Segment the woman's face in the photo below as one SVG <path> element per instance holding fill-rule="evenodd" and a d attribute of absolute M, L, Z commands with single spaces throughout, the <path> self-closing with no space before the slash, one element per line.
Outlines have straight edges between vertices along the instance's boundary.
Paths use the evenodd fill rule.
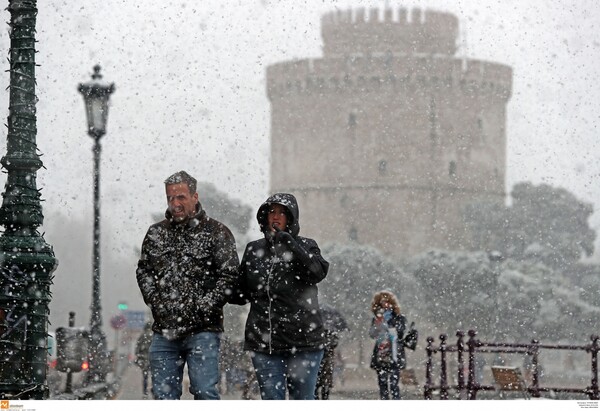
<path fill-rule="evenodd" d="M 279 204 L 272 204 L 268 211 L 268 226 L 271 231 L 275 231 L 273 227 L 274 225 L 278 227 L 278 229 L 283 230 L 287 227 L 287 221 L 286 208 Z"/>
<path fill-rule="evenodd" d="M 385 298 L 381 300 L 381 307 L 385 310 L 391 310 L 392 308 L 392 304 Z"/>

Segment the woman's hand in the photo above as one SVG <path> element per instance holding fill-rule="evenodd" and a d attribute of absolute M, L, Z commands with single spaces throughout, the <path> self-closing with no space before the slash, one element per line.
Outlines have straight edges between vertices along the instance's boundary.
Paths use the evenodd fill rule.
<path fill-rule="evenodd" d="M 279 229 L 279 227 L 274 224 L 272 226 L 276 233 L 274 240 L 275 244 L 281 244 L 286 246 L 304 266 L 308 268 L 311 272 L 316 273 L 322 272 L 322 268 L 318 262 L 312 258 L 309 252 L 304 249 L 289 232 Z"/>
<path fill-rule="evenodd" d="M 286 231 L 280 229 L 278 225 L 274 224 L 273 223 L 272 227 L 275 231 L 275 242 L 281 244 L 290 245 L 293 240 L 294 242 L 293 236 L 292 238 L 291 234 Z"/>

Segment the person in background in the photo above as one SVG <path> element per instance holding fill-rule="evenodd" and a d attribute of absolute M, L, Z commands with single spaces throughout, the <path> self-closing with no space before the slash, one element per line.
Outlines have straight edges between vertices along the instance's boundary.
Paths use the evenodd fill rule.
<path fill-rule="evenodd" d="M 376 371 L 381 400 L 389 400 L 391 395 L 392 399 L 397 400 L 401 399 L 399 384 L 400 376 L 400 370 L 405 368 L 406 360 L 403 339 L 407 321 L 401 313 L 397 297 L 391 292 L 386 290 L 375 293 L 371 305 L 371 311 L 373 315 L 369 332 L 369 336 L 376 340 L 371 359 L 370 367 Z"/>
<path fill-rule="evenodd" d="M 238 359 L 236 353 L 233 348 L 233 344 L 227 336 L 223 336 L 221 339 L 219 360 L 220 380 L 218 385 L 220 394 L 230 394 L 234 391 L 235 385 L 235 370 Z"/>
<path fill-rule="evenodd" d="M 315 399 L 328 400 L 332 389 L 334 385 L 334 370 L 336 358 L 335 352 L 338 345 L 341 332 L 349 328 L 345 319 L 337 309 L 327 304 L 321 304 L 320 313 L 324 323 L 325 331 L 325 339 L 324 354 L 320 365 L 315 393 Z"/>
<path fill-rule="evenodd" d="M 529 384 L 533 384 L 534 374 L 537 373 L 538 384 L 539 382 L 540 384 L 544 375 L 544 369 L 538 355 L 536 363 L 534 363 L 534 354 L 529 352 L 524 354 L 523 363 L 523 374 L 525 381 Z"/>
<path fill-rule="evenodd" d="M 249 243 L 246 247 L 240 267 L 240 284 L 232 302 L 240 304 L 250 302 L 250 309 L 246 324 L 244 349 L 251 352 L 252 361 L 260 388 L 261 398 L 265 400 L 284 400 L 287 392 L 292 400 L 313 400 L 318 372 L 325 342 L 325 331 L 319 311 L 318 292 L 317 284 L 326 277 L 329 265 L 321 255 L 320 249 L 314 240 L 299 236 L 299 211 L 296 199 L 292 194 L 278 193 L 268 198 L 258 209 L 257 219 L 264 238 Z"/>
<path fill-rule="evenodd" d="M 345 368 L 345 360 L 342 354 L 340 348 L 335 350 L 334 373 L 334 386 L 336 380 L 339 381 L 340 386 L 344 387 L 345 383 L 345 374 L 344 376 Z"/>
<path fill-rule="evenodd" d="M 238 347 L 240 354 L 239 368 L 242 373 L 242 391 L 241 400 L 252 400 L 259 392 L 259 390 L 256 378 L 256 374 L 253 367 L 251 357 L 249 352 L 244 351 L 244 341 L 238 341 Z"/>
<path fill-rule="evenodd" d="M 152 328 L 154 333 L 149 352 L 153 394 L 156 399 L 180 399 L 182 392 L 183 371 L 187 362 L 190 383 L 190 393 L 197 399 L 220 399 L 217 386 L 219 379 L 219 351 L 221 334 L 223 330 L 223 308 L 235 285 L 239 261 L 232 233 L 225 225 L 209 217 L 202 208 L 196 190 L 196 180 L 183 170 L 169 177 L 165 182 L 166 198 L 168 207 L 163 221 L 150 226 L 144 239 L 136 273 L 137 281 L 145 303 L 150 307 L 154 321 Z"/>
<path fill-rule="evenodd" d="M 139 366 L 142 372 L 142 391 L 144 400 L 148 397 L 148 381 L 150 372 L 149 351 L 153 335 L 152 326 L 152 322 L 147 321 L 142 332 L 138 338 L 136 343 L 135 352 L 136 356 L 135 360 L 135 364 Z"/>

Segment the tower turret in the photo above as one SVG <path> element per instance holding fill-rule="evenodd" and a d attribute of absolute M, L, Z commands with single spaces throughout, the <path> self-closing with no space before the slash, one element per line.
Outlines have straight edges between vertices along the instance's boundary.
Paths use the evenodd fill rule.
<path fill-rule="evenodd" d="M 432 248 L 461 249 L 470 247 L 461 212 L 467 204 L 478 201 L 503 201 L 505 193 L 506 143 L 506 105 L 511 95 L 512 71 L 510 67 L 496 63 L 454 57 L 458 19 L 447 13 L 413 10 L 409 20 L 407 11 L 366 12 L 334 12 L 323 16 L 324 58 L 281 62 L 267 68 L 268 94 L 271 104 L 271 191 L 295 192 L 303 210 L 303 231 L 326 242 L 371 244 L 387 253 L 413 254 Z"/>
<path fill-rule="evenodd" d="M 414 9 L 410 12 L 405 8 L 380 10 L 374 8 L 367 10 L 363 9 L 329 12 L 322 17 L 322 34 L 324 45 L 323 49 L 325 57 L 345 56 L 358 54 L 367 55 L 390 53 L 399 54 L 431 54 L 454 55 L 456 51 L 456 43 L 458 35 L 458 19 L 452 14 L 426 10 Z"/>

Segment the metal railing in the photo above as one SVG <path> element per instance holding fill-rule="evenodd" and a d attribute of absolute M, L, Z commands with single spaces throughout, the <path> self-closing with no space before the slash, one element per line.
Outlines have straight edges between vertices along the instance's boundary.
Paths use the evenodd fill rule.
<path fill-rule="evenodd" d="M 449 399 L 449 390 L 455 390 L 457 394 L 457 399 L 464 399 L 475 400 L 479 391 L 496 391 L 496 386 L 481 384 L 476 377 L 476 355 L 484 353 L 511 353 L 522 354 L 531 356 L 531 384 L 526 388 L 532 397 L 540 397 L 542 392 L 567 393 L 580 393 L 588 395 L 591 400 L 600 400 L 598 377 L 598 353 L 600 349 L 599 335 L 591 335 L 591 344 L 581 345 L 542 344 L 538 340 L 534 340 L 530 343 L 511 343 L 483 342 L 476 338 L 477 333 L 471 329 L 468 333 L 468 341 L 464 341 L 465 333 L 461 331 L 456 332 L 457 340 L 456 344 L 448 344 L 448 338 L 446 334 L 440 335 L 440 345 L 434 346 L 434 337 L 427 337 L 426 381 L 424 387 L 424 399 L 432 399 L 434 391 L 439 391 L 439 399 Z M 591 355 L 591 377 L 590 386 L 579 388 L 540 386 L 539 349 L 585 351 Z M 448 373 L 448 353 L 456 353 L 457 370 L 456 379 L 456 384 L 449 384 Z M 433 377 L 434 355 L 438 353 L 440 357 L 439 368 L 439 385 L 434 384 Z M 464 372 L 466 359 L 468 367 L 466 382 Z"/>

